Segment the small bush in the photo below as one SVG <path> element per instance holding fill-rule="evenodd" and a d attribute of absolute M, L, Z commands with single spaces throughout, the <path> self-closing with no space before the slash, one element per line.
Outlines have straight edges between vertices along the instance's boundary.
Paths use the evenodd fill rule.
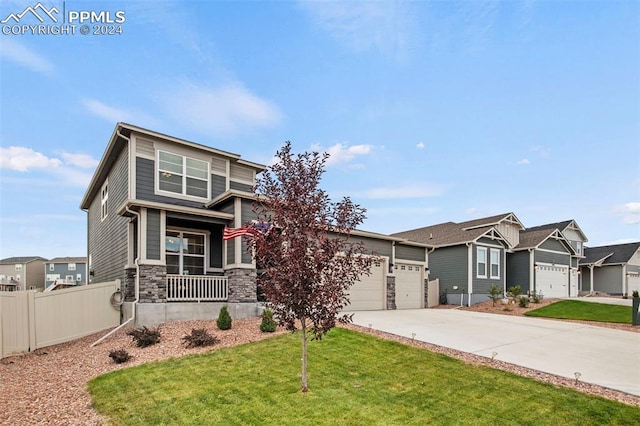
<path fill-rule="evenodd" d="M 131 359 L 131 355 L 125 350 L 124 349 L 120 349 L 118 350 L 110 351 L 109 356 L 116 364 L 120 364 L 126 362 Z"/>
<path fill-rule="evenodd" d="M 636 298 L 640 297 L 638 290 L 634 290 L 632 293 L 632 297 L 635 298 Z"/>
<path fill-rule="evenodd" d="M 218 340 L 216 336 L 210 334 L 207 330 L 203 329 L 192 329 L 191 334 L 187 335 L 182 338 L 188 348 L 197 347 L 207 346 L 212 345 L 218 342 Z"/>
<path fill-rule="evenodd" d="M 531 295 L 531 299 L 533 302 L 534 303 L 538 304 L 539 302 L 540 304 L 543 299 L 543 295 L 534 291 Z"/>
<path fill-rule="evenodd" d="M 514 299 L 514 300 L 518 298 L 518 297 L 521 293 L 521 286 L 519 285 L 515 285 L 517 286 L 510 287 L 507 292 L 508 296 Z"/>
<path fill-rule="evenodd" d="M 492 306 L 495 306 L 496 302 L 501 299 L 502 295 L 502 291 L 501 290 L 496 284 L 492 284 L 492 285 L 489 290 L 489 294 L 488 296 L 492 301 Z"/>
<path fill-rule="evenodd" d="M 159 327 L 150 329 L 145 326 L 139 329 L 135 329 L 127 333 L 128 335 L 132 336 L 133 340 L 135 341 L 137 346 L 143 348 L 156 344 L 160 341 L 160 331 Z"/>
<path fill-rule="evenodd" d="M 260 330 L 263 332 L 273 332 L 275 331 L 277 326 L 273 318 L 273 312 L 269 309 L 267 309 L 263 312 L 262 317 L 262 321 L 260 325 Z"/>
<path fill-rule="evenodd" d="M 519 306 L 524 308 L 528 307 L 529 303 L 529 298 L 526 296 L 520 296 L 519 299 Z"/>
<path fill-rule="evenodd" d="M 216 321 L 217 327 L 221 330 L 226 330 L 231 329 L 232 325 L 232 320 L 230 314 L 229 314 L 227 306 L 226 305 L 221 308 L 221 309 L 218 317 Z"/>

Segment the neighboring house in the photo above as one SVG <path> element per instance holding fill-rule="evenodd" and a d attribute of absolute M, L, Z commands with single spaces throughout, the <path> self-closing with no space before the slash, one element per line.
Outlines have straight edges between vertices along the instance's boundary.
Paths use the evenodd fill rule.
<path fill-rule="evenodd" d="M 584 252 L 584 259 L 580 260 L 581 283 L 581 291 L 591 293 L 597 292 L 615 295 L 631 296 L 634 291 L 640 291 L 640 242 L 594 247 L 585 247 Z"/>
<path fill-rule="evenodd" d="M 577 279 L 577 269 L 572 268 L 572 260 L 575 252 L 571 244 L 557 228 L 538 227 L 520 231 L 520 242 L 507 256 L 507 288 L 520 285 L 522 294 L 535 292 L 549 298 L 555 298 L 572 296 L 576 297 L 578 292 Z"/>
<path fill-rule="evenodd" d="M 37 256 L 28 256 L 24 257 L 13 257 L 0 260 L 0 291 L 34 290 L 43 291 L 45 279 L 44 272 L 44 263 L 47 259 Z"/>
<path fill-rule="evenodd" d="M 431 247 L 428 258 L 429 264 L 429 280 L 438 279 L 441 293 L 445 295 L 447 303 L 470 305 L 487 301 L 490 288 L 495 284 L 502 292 L 506 292 L 506 256 L 510 248 L 520 243 L 520 231 L 525 228 L 512 212 L 460 223 L 449 222 L 392 234 L 392 236 L 422 243 Z"/>
<path fill-rule="evenodd" d="M 45 290 L 53 286 L 62 287 L 81 285 L 87 284 L 87 257 L 58 257 L 45 262 Z"/>
<path fill-rule="evenodd" d="M 89 280 L 93 283 L 121 279 L 124 298 L 124 318 L 135 318 L 136 324 L 155 324 L 173 320 L 211 317 L 225 303 L 234 317 L 253 316 L 257 314 L 256 268 L 251 255 L 247 252 L 244 237 L 223 240 L 224 227 L 240 228 L 254 219 L 252 189 L 257 174 L 264 170 L 265 166 L 245 160 L 241 156 L 124 123 L 118 123 L 81 203 L 81 208 L 87 212 Z M 407 295 L 423 291 L 427 258 L 425 245 L 387 236 L 357 231 L 353 235 L 364 240 L 370 249 L 383 256 L 371 275 L 352 288 L 352 308 L 367 309 L 396 308 L 396 289 Z M 390 272 L 391 265 L 399 264 L 412 265 L 412 275 Z M 418 294 L 417 306 L 424 306 L 424 294 Z M 410 291 L 405 291 L 405 281 L 413 284 Z"/>

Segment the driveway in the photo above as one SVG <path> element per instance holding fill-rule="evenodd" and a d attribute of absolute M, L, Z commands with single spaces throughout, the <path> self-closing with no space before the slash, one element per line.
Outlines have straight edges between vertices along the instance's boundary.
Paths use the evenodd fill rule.
<path fill-rule="evenodd" d="M 575 372 L 580 373 L 579 380 L 640 396 L 640 333 L 631 332 L 553 320 L 491 314 L 451 309 L 421 309 L 415 310 L 359 311 L 354 313 L 353 322 L 358 325 L 442 346 L 491 358 L 495 351 L 495 359 L 575 380 Z"/>

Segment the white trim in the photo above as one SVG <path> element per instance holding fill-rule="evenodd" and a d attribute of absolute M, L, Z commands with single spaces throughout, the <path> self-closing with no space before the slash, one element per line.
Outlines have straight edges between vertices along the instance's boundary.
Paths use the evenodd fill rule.
<path fill-rule="evenodd" d="M 100 189 L 100 198 L 101 206 L 100 213 L 101 222 L 105 220 L 108 216 L 108 191 L 109 193 L 108 176 Z"/>
<path fill-rule="evenodd" d="M 490 249 L 489 250 L 489 270 L 488 272 L 490 279 L 499 279 L 501 278 L 500 273 L 501 275 L 501 264 L 500 253 L 501 251 L 497 249 L 492 248 Z M 498 254 L 497 262 L 498 261 L 497 265 L 498 267 L 498 273 L 497 275 L 493 275 L 492 267 L 493 265 L 492 256 L 493 252 Z"/>
<path fill-rule="evenodd" d="M 494 245 L 483 243 L 475 242 L 476 246 L 480 246 L 484 247 L 500 249 L 507 249 L 503 246 L 499 245 Z"/>
<path fill-rule="evenodd" d="M 542 266 L 555 267 L 567 268 L 568 270 L 570 267 L 570 265 L 562 264 L 554 263 L 556 264 L 545 262 L 538 262 L 540 261 L 536 262 L 534 266 L 538 266 L 538 265 Z"/>
<path fill-rule="evenodd" d="M 532 287 L 533 291 L 537 292 L 535 276 L 535 249 L 529 249 L 529 284 L 530 288 Z"/>
<path fill-rule="evenodd" d="M 566 255 L 570 257 L 572 254 L 568 252 L 557 251 L 548 249 L 536 248 L 536 250 L 543 252 Z"/>
<path fill-rule="evenodd" d="M 473 286 L 473 249 L 474 245 L 471 243 L 467 243 L 468 251 L 468 284 L 467 282 L 468 290 L 468 298 L 469 296 L 468 304 L 470 305 Z M 461 303 L 462 305 L 462 300 Z"/>
<path fill-rule="evenodd" d="M 476 262 L 475 260 L 476 268 L 476 278 L 483 279 L 487 279 L 488 275 L 488 271 L 487 271 L 489 263 L 488 255 L 488 251 L 486 247 L 480 246 L 476 246 Z M 480 269 L 479 267 L 481 263 L 480 264 L 479 258 L 480 258 L 479 254 L 482 250 L 483 251 L 485 256 L 484 263 L 484 268 L 485 270 L 483 275 L 480 274 Z"/>
<path fill-rule="evenodd" d="M 165 241 L 167 229 L 166 222 L 167 222 L 166 217 L 166 211 L 161 209 L 160 214 L 160 236 L 161 240 L 160 245 L 160 259 L 166 263 L 166 248 Z"/>
<path fill-rule="evenodd" d="M 188 155 L 169 150 L 160 149 L 156 149 L 155 153 L 154 176 L 154 188 L 155 194 L 188 200 L 199 202 L 210 199 L 211 189 L 211 171 L 210 156 L 206 159 L 198 158 L 192 155 Z M 161 153 L 177 156 L 182 158 L 182 170 L 180 174 L 181 178 L 181 193 L 164 190 L 160 189 L 160 181 L 159 174 L 162 170 L 160 167 L 160 159 L 159 157 Z M 189 177 L 187 173 L 187 160 L 197 161 L 206 164 L 206 196 L 202 197 L 194 195 L 187 194 L 187 178 Z M 204 179 L 198 177 L 190 176 L 192 179 L 196 179 L 200 181 L 204 181 Z M 167 173 L 173 173 L 168 170 Z"/>
<path fill-rule="evenodd" d="M 136 161 L 137 141 L 135 137 L 130 137 L 128 145 L 129 164 L 128 189 L 128 198 L 135 198 L 136 194 Z"/>
<path fill-rule="evenodd" d="M 209 255 L 210 233 L 211 232 L 204 230 L 176 227 L 170 227 L 165 231 L 170 232 L 175 232 L 179 233 L 179 238 L 182 239 L 184 234 L 202 235 L 203 239 L 204 252 L 202 256 L 203 264 L 203 275 L 205 275 L 208 269 L 209 263 Z M 178 275 L 184 275 L 184 266 L 183 262 L 184 254 L 181 249 L 177 254 L 179 258 L 179 271 Z M 167 236 L 165 232 L 161 245 L 165 246 L 165 256 L 162 260 L 162 264 L 167 265 L 166 258 L 166 240 Z M 199 258 L 201 255 L 186 254 L 190 257 Z M 176 255 L 175 253 L 171 253 L 172 255 Z"/>

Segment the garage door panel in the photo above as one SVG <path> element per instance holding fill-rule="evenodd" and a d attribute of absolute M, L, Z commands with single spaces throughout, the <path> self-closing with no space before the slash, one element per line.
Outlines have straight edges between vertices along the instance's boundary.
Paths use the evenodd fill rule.
<path fill-rule="evenodd" d="M 630 295 L 635 291 L 636 291 L 640 292 L 640 276 L 636 275 L 630 275 L 628 278 L 628 295 Z"/>
<path fill-rule="evenodd" d="M 351 287 L 348 291 L 350 303 L 345 309 L 350 310 L 383 310 L 385 307 L 384 301 L 385 297 L 385 285 L 384 262 L 374 262 L 371 268 L 371 274 L 368 276 L 364 276 Z"/>
<path fill-rule="evenodd" d="M 394 270 L 396 278 L 395 283 L 396 309 L 418 309 L 423 307 L 422 301 L 424 297 L 423 282 L 423 270 L 422 266 L 418 265 L 402 264 L 400 263 L 395 265 Z"/>
<path fill-rule="evenodd" d="M 555 298 L 568 297 L 568 267 L 545 265 L 536 265 L 536 287 L 537 291 L 542 293 L 545 298 Z"/>

